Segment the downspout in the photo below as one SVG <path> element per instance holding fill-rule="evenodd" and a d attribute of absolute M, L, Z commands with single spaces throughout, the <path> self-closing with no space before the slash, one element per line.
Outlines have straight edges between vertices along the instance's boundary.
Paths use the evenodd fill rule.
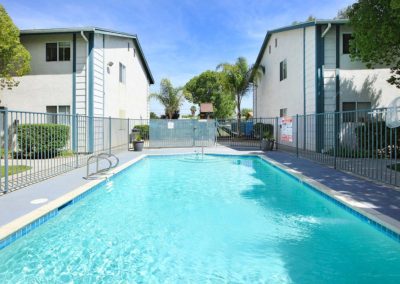
<path fill-rule="evenodd" d="M 88 63 L 89 57 L 88 59 L 89 49 L 89 42 L 86 36 L 84 35 L 84 31 L 81 31 L 81 35 L 84 40 L 86 43 L 86 51 L 87 55 L 86 58 L 85 75 L 85 89 L 86 105 L 86 109 L 85 111 L 87 116 L 88 112 L 88 102 L 87 104 L 88 98 L 88 68 L 89 64 Z"/>
<path fill-rule="evenodd" d="M 327 33 L 328 33 L 331 28 L 332 24 L 331 26 L 331 23 L 328 23 L 328 25 L 324 32 L 322 33 L 321 38 L 324 38 Z"/>

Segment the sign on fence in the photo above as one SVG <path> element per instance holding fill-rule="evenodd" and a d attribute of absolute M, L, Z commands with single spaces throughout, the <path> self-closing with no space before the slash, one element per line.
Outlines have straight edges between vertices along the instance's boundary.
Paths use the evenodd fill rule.
<path fill-rule="evenodd" d="M 293 118 L 288 116 L 286 116 L 281 119 L 281 127 L 282 125 L 281 132 L 281 141 L 288 142 L 293 142 Z"/>

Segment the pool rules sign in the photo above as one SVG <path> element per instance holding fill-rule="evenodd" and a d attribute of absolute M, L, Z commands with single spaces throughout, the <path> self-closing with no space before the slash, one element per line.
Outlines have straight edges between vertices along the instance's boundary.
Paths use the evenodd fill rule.
<path fill-rule="evenodd" d="M 293 118 L 288 116 L 286 116 L 282 118 L 281 123 L 281 141 L 288 142 L 293 142 Z"/>

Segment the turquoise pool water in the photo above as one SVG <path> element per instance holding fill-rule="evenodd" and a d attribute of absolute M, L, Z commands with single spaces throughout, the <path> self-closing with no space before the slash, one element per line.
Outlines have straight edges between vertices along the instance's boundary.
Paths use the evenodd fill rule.
<path fill-rule="evenodd" d="M 224 283 L 400 283 L 400 244 L 260 159 L 251 157 L 201 156 L 147 157 L 121 173 L 79 202 L 62 210 L 59 215 L 4 249 L 0 251 L 0 283 Z"/>

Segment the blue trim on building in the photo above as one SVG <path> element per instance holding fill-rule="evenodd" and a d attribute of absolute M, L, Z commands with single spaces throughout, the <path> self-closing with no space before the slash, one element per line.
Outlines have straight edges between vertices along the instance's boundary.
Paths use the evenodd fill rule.
<path fill-rule="evenodd" d="M 303 121 L 303 144 L 304 150 L 306 147 L 306 133 L 307 129 L 306 117 L 306 113 L 307 109 L 306 105 L 307 101 L 306 92 L 306 27 L 303 27 Z"/>
<path fill-rule="evenodd" d="M 88 54 L 89 58 L 88 69 L 88 76 L 89 80 L 88 85 L 88 117 L 89 121 L 88 130 L 88 152 L 91 153 L 94 151 L 94 117 L 93 119 L 94 113 L 94 32 L 90 32 L 88 40 L 89 40 L 89 47 Z"/>
<path fill-rule="evenodd" d="M 336 25 L 336 69 L 339 70 L 340 68 L 340 25 Z M 336 75 L 336 112 L 340 111 L 340 80 L 338 72 Z"/>
<path fill-rule="evenodd" d="M 318 114 L 324 112 L 324 106 L 325 102 L 324 97 L 324 80 L 323 76 L 324 54 L 324 39 L 322 36 L 322 26 L 317 24 L 315 33 L 316 39 L 316 89 L 315 93 L 316 97 L 316 108 L 315 113 L 317 114 L 316 119 L 316 151 L 319 152 L 324 148 L 324 117 Z"/>
<path fill-rule="evenodd" d="M 76 116 L 76 57 L 76 33 L 73 34 L 72 55 L 72 116 L 72 147 L 73 151 L 77 151 L 76 141 L 77 137 Z"/>

